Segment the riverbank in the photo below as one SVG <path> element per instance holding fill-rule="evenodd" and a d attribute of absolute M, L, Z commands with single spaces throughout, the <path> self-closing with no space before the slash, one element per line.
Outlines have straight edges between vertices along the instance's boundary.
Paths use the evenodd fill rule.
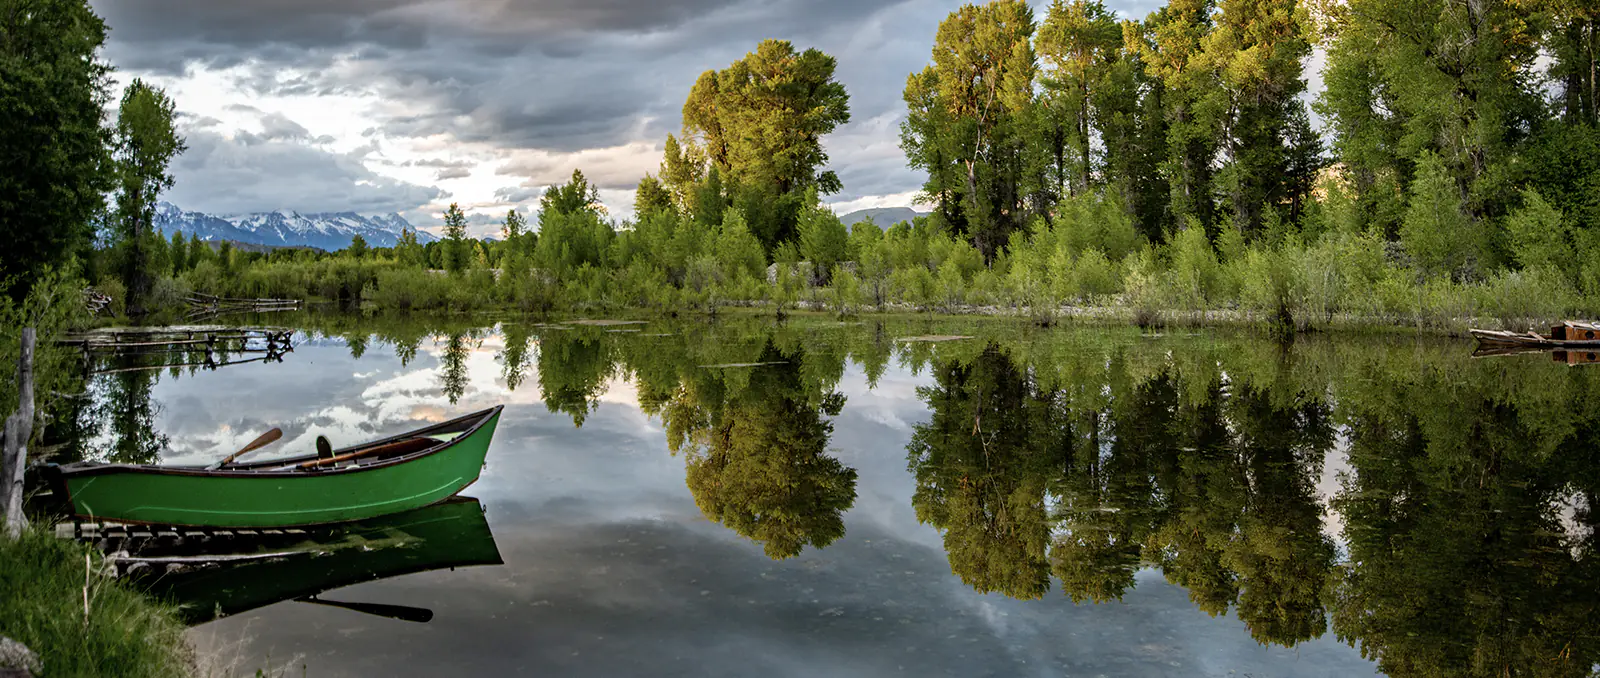
<path fill-rule="evenodd" d="M 0 540 L 0 634 L 31 648 L 42 665 L 41 677 L 169 678 L 195 675 L 194 655 L 184 637 L 185 628 L 171 609 L 103 574 L 104 558 L 97 551 L 35 529 L 26 532 L 18 541 Z"/>

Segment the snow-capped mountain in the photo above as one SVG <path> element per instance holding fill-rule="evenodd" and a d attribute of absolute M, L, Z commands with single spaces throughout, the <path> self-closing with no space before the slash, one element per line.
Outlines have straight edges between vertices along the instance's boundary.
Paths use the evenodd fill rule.
<path fill-rule="evenodd" d="M 284 210 L 272 212 L 225 215 L 211 215 L 199 212 L 187 212 L 170 203 L 159 202 L 154 226 L 169 238 L 174 231 L 197 235 L 203 241 L 228 240 L 274 246 L 308 246 L 331 251 L 346 248 L 359 233 L 370 247 L 392 247 L 398 242 L 402 229 L 416 231 L 418 242 L 425 243 L 437 239 L 430 234 L 418 230 L 397 213 L 368 218 L 351 212 L 302 214 Z"/>

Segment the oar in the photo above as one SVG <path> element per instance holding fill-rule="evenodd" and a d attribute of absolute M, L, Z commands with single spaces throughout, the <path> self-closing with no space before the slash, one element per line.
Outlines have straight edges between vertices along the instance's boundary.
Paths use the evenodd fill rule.
<path fill-rule="evenodd" d="M 207 470 L 215 470 L 232 462 L 239 457 L 273 442 L 282 437 L 283 433 L 279 428 L 274 427 L 228 457 L 207 467 Z"/>
<path fill-rule="evenodd" d="M 309 596 L 295 599 L 300 602 L 311 603 L 347 609 L 372 615 L 419 623 L 428 623 L 434 614 L 430 609 L 388 604 L 333 601 L 320 599 L 314 596 Z"/>

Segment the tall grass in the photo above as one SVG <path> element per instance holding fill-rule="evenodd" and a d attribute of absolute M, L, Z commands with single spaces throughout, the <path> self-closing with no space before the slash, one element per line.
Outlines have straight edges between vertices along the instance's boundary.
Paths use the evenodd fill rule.
<path fill-rule="evenodd" d="M 121 678 L 172 678 L 194 674 L 193 655 L 183 636 L 185 628 L 169 608 L 100 573 L 103 563 L 97 551 L 35 529 L 28 531 L 17 541 L 0 540 L 0 633 L 34 650 L 44 666 L 41 675 L 51 678 L 94 677 Z"/>

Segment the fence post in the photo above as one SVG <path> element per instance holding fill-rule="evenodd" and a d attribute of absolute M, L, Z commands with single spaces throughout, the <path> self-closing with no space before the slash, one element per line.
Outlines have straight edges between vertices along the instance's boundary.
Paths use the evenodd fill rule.
<path fill-rule="evenodd" d="M 35 404 L 34 400 L 33 365 L 36 330 L 30 327 L 22 330 L 17 375 L 19 399 L 17 411 L 6 419 L 4 435 L 4 452 L 0 459 L 0 507 L 5 517 L 5 534 L 12 539 L 18 538 L 26 524 L 22 506 L 27 445 L 32 435 Z"/>

